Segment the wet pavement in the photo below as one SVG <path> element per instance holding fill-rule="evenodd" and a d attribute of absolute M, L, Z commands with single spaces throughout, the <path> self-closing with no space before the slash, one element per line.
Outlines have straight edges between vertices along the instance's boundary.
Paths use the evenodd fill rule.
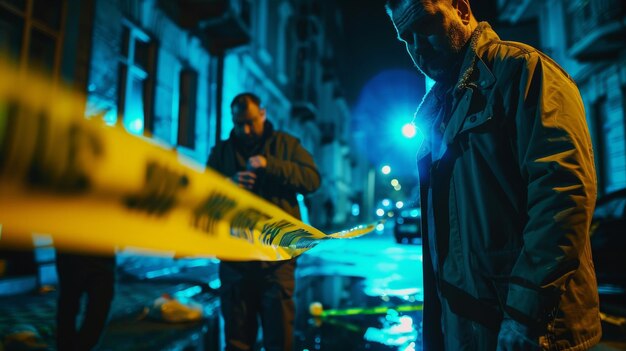
<path fill-rule="evenodd" d="M 97 350 L 217 350 L 219 346 L 219 303 L 215 293 L 209 288 L 209 282 L 216 278 L 216 264 L 210 260 L 203 260 L 204 265 L 190 264 L 190 260 L 176 261 L 170 258 L 155 258 L 138 257 L 125 261 L 118 269 L 115 294 L 110 313 L 110 320 Z M 53 290 L 44 293 L 34 292 L 0 298 L 0 335 L 4 337 L 9 329 L 21 326 L 33 326 L 40 337 L 41 342 L 48 346 L 39 348 L 43 350 L 55 350 L 56 310 L 57 292 Z M 161 296 L 175 297 L 183 301 L 191 299 L 202 306 L 205 318 L 197 322 L 177 323 L 167 323 L 153 308 L 153 303 Z M 175 269 L 167 274 L 162 274 L 164 269 Z M 151 275 L 151 279 L 146 279 L 145 274 Z"/>
<path fill-rule="evenodd" d="M 298 312 L 296 323 L 296 350 L 419 350 L 422 296 L 421 246 L 396 244 L 391 234 L 375 232 L 359 239 L 326 242 L 303 255 L 298 262 L 296 297 Z M 318 310 L 311 315 L 311 307 Z"/>
<path fill-rule="evenodd" d="M 391 235 L 373 233 L 360 239 L 328 241 L 304 254 L 299 260 L 295 298 L 297 307 L 295 344 L 297 350 L 384 350 L 411 349 L 419 339 L 418 331 L 420 318 L 421 294 L 420 246 L 396 245 Z M 116 290 L 110 321 L 98 350 L 220 350 L 219 302 L 215 293 L 217 273 L 215 261 L 206 259 L 176 260 L 170 258 L 118 255 L 118 269 Z M 34 326 L 49 350 L 54 350 L 55 321 L 57 292 L 41 293 L 36 292 L 0 298 L 0 333 L 19 324 Z M 145 315 L 143 310 L 164 294 L 190 298 L 203 306 L 205 317 L 200 323 L 167 323 Z M 311 315 L 309 306 L 315 302 L 323 310 L 315 316 Z M 409 310 L 398 312 L 393 309 L 397 306 L 409 306 Z"/>
<path fill-rule="evenodd" d="M 390 231 L 372 233 L 359 239 L 327 241 L 301 256 L 298 261 L 295 298 L 297 309 L 294 342 L 296 350 L 404 351 L 421 350 L 422 254 L 420 245 L 402 245 L 396 244 Z M 216 261 L 204 259 L 175 260 L 171 258 L 123 256 L 119 259 L 118 278 L 110 321 L 98 350 L 221 350 L 221 338 L 218 300 L 215 291 L 218 286 Z M 56 291 L 43 294 L 33 293 L 0 298 L 0 332 L 18 324 L 27 324 L 35 327 L 50 350 L 54 350 Z M 168 323 L 145 314 L 145 309 L 163 294 L 193 301 L 202 306 L 205 318 L 199 322 L 187 323 Z M 626 343 L 619 339 L 607 340 L 593 351 L 626 350 Z"/>

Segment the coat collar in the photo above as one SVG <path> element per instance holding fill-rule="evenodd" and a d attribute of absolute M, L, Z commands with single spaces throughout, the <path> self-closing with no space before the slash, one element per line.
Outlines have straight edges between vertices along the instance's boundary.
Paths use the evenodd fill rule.
<path fill-rule="evenodd" d="M 482 90 L 490 88 L 494 84 L 496 80 L 494 75 L 481 58 L 486 52 L 492 43 L 500 40 L 498 36 L 487 22 L 480 22 L 472 34 L 470 41 L 470 46 L 467 51 L 460 71 L 461 73 L 454 89 L 458 92 L 468 87 L 476 87 Z"/>

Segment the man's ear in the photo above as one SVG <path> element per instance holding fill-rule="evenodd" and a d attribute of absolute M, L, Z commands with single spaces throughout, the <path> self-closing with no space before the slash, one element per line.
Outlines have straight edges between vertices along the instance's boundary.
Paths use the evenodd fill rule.
<path fill-rule="evenodd" d="M 260 114 L 263 121 L 267 120 L 266 119 L 266 110 L 267 109 L 264 108 L 260 109 Z"/>
<path fill-rule="evenodd" d="M 471 15 L 471 8 L 469 2 L 469 0 L 457 0 L 452 2 L 458 15 L 462 22 L 462 23 L 466 25 L 470 23 Z"/>

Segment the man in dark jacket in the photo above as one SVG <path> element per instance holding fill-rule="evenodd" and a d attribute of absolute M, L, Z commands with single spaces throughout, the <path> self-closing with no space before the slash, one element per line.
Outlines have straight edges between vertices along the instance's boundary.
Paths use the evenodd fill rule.
<path fill-rule="evenodd" d="M 287 213 L 299 219 L 300 215 L 296 194 L 308 194 L 320 187 L 320 176 L 311 155 L 303 148 L 297 139 L 283 132 L 275 131 L 269 121 L 258 97 L 250 93 L 243 93 L 232 99 L 231 108 L 234 126 L 229 139 L 216 145 L 209 158 L 208 166 L 224 174 L 241 187 L 249 190 L 282 208 Z M 260 262 L 256 261 L 238 262 L 221 262 L 219 271 L 222 284 L 220 293 L 222 312 L 225 322 L 226 350 L 252 350 L 256 342 L 259 316 L 263 330 L 263 342 L 266 351 L 292 351 L 292 333 L 295 307 L 292 298 L 295 285 L 295 259 L 276 262 Z"/>
<path fill-rule="evenodd" d="M 589 226 L 597 195 L 593 156 L 583 105 L 576 84 L 557 64 L 536 49 L 520 43 L 502 41 L 487 23 L 478 23 L 472 14 L 468 0 L 388 0 L 387 10 L 406 49 L 417 67 L 436 82 L 416 113 L 415 121 L 427 137 L 418 156 L 424 251 L 424 341 L 426 350 L 586 350 L 599 341 L 601 335 L 596 281 L 590 251 Z"/>

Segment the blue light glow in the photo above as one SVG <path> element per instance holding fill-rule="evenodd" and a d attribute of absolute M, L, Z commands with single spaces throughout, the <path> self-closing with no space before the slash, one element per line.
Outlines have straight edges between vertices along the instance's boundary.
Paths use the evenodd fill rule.
<path fill-rule="evenodd" d="M 420 118 L 414 121 L 413 133 L 405 126 L 413 121 L 414 113 L 424 94 L 424 78 L 414 71 L 401 69 L 383 71 L 371 79 L 364 87 L 353 109 L 352 127 L 354 131 L 354 143 L 359 152 L 367 156 L 372 163 L 379 166 L 389 166 L 399 178 L 404 175 L 413 175 L 415 168 L 415 156 L 423 140 L 423 135 L 420 131 Z M 404 129 L 408 136 L 401 134 Z M 386 162 L 381 165 L 381 159 Z"/>
<path fill-rule="evenodd" d="M 402 133 L 404 136 L 405 137 L 409 139 L 414 138 L 416 135 L 416 127 L 411 123 L 406 123 L 402 128 Z"/>
<path fill-rule="evenodd" d="M 131 120 L 126 124 L 127 128 L 127 130 L 134 134 L 141 134 L 143 131 L 144 123 L 143 125 L 143 121 L 141 118 L 137 118 L 133 120 Z"/>
<path fill-rule="evenodd" d="M 360 212 L 360 208 L 359 204 L 354 203 L 351 207 L 351 212 L 353 216 L 359 216 Z"/>

